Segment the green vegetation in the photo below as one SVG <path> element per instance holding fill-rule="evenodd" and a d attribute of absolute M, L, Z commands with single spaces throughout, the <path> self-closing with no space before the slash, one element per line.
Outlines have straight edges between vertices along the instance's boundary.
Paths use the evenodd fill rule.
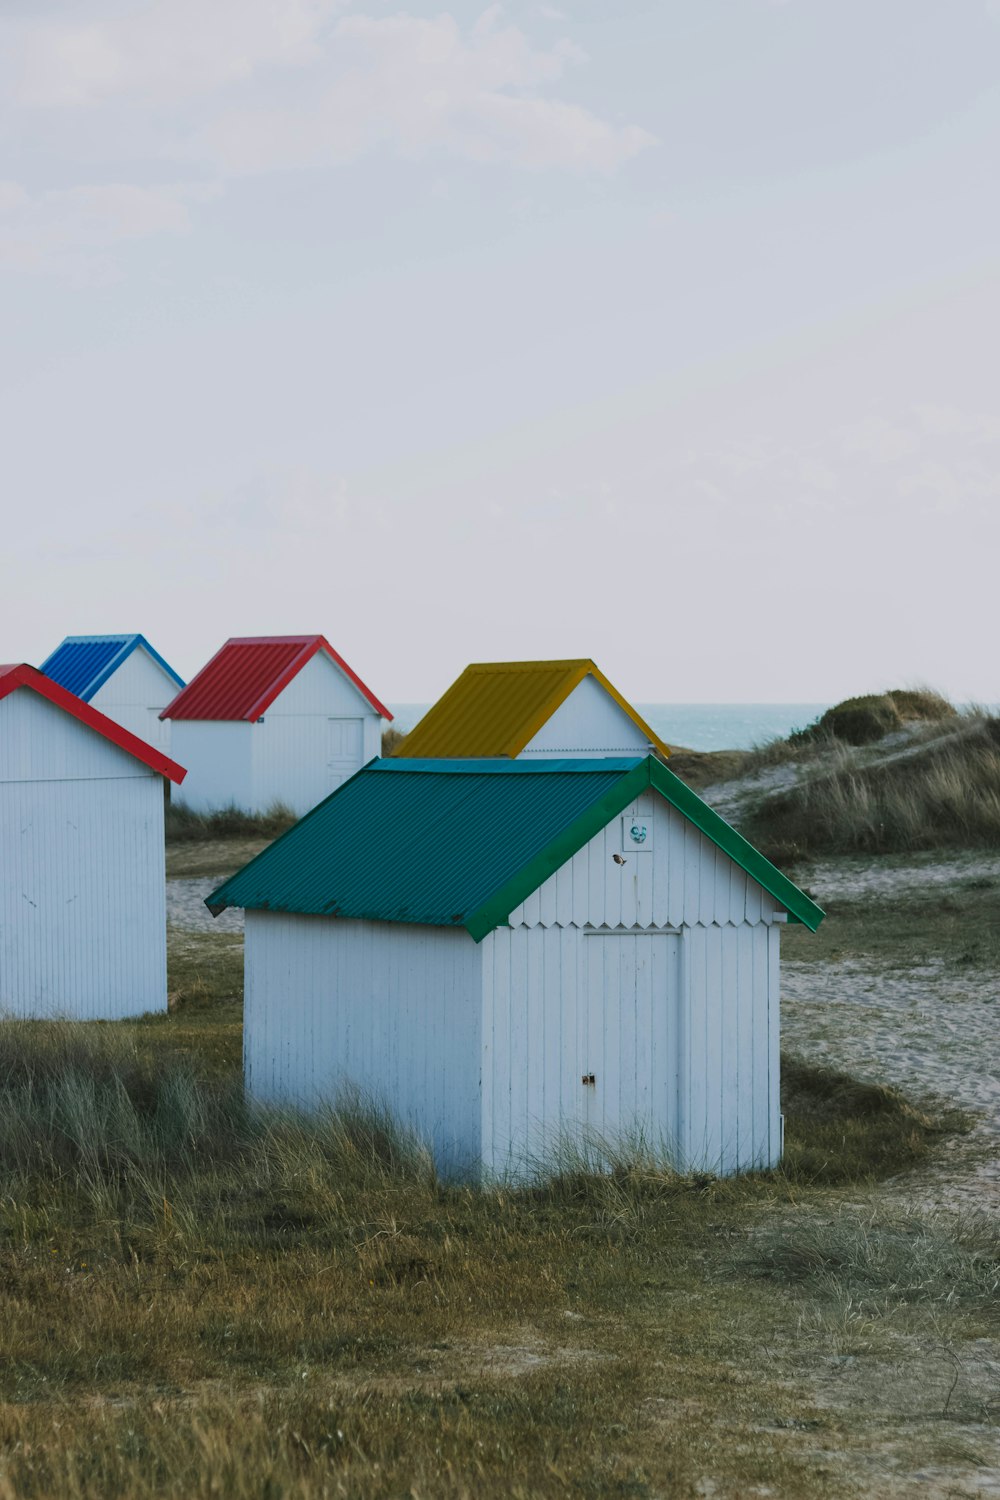
<path fill-rule="evenodd" d="M 914 1165 L 925 1157 L 933 1144 L 947 1134 L 964 1127 L 964 1120 L 956 1112 L 945 1117 L 931 1115 L 910 1103 L 899 1091 L 886 1086 L 860 1082 L 850 1076 L 786 1057 L 782 1059 L 782 1105 L 786 1118 L 786 1147 L 782 1173 L 791 1181 L 836 1184 L 878 1178 Z"/>
<path fill-rule="evenodd" d="M 389 726 L 383 730 L 381 738 L 381 756 L 387 757 L 393 754 L 405 737 L 404 732 Z"/>
<path fill-rule="evenodd" d="M 820 963 L 861 957 L 869 965 L 910 968 L 942 961 L 957 972 L 981 969 L 991 972 L 1000 969 L 1000 924 L 997 920 L 1000 881 L 982 877 L 958 879 L 944 889 L 919 891 L 891 901 L 880 897 L 826 902 L 827 917 L 815 934 L 791 925 L 782 936 L 782 956 L 799 962 Z"/>
<path fill-rule="evenodd" d="M 200 842 L 237 838 L 271 840 L 289 828 L 296 820 L 295 814 L 281 803 L 275 803 L 266 814 L 253 815 L 233 806 L 206 813 L 195 812 L 180 800 L 168 804 L 165 814 L 165 831 L 168 844 Z"/>
<path fill-rule="evenodd" d="M 805 776 L 789 790 L 760 800 L 743 824 L 743 832 L 774 860 L 787 863 L 816 853 L 888 853 L 950 847 L 1000 847 L 1000 720 L 969 715 L 956 718 L 953 729 L 868 764 L 842 762 L 830 770 Z"/>
<path fill-rule="evenodd" d="M 621 1160 L 610 1174 L 563 1172 L 521 1189 L 440 1184 L 424 1151 L 379 1110 L 355 1105 L 311 1119 L 248 1108 L 239 1085 L 239 1006 L 218 996 L 229 988 L 224 967 L 172 1016 L 119 1025 L 0 1024 L 0 1269 L 8 1313 L 0 1328 L 0 1496 L 130 1496 L 515 1495 L 693 1495 L 706 1475 L 732 1495 L 763 1484 L 784 1495 L 837 1496 L 853 1492 L 849 1468 L 816 1460 L 816 1440 L 844 1447 L 841 1423 L 792 1372 L 804 1346 L 803 1317 L 815 1319 L 821 1344 L 840 1311 L 844 1278 L 872 1281 L 878 1228 L 844 1234 L 836 1278 L 830 1249 L 804 1263 L 816 1207 L 928 1152 L 943 1126 L 896 1094 L 788 1061 L 786 1170 L 743 1180 L 681 1179 L 651 1159 Z M 961 1300 L 941 1305 L 951 1339 L 991 1326 L 996 1306 L 974 1295 L 975 1275 L 986 1288 L 989 1268 L 980 1251 Z M 909 1293 L 881 1314 L 894 1340 L 924 1318 Z M 939 1234 L 947 1275 L 970 1249 Z M 940 1291 L 929 1250 L 919 1274 Z M 184 972 L 206 958 L 181 949 Z M 931 1429 L 919 1451 L 934 1453 Z M 869 1332 L 866 1347 L 888 1350 Z"/>
<path fill-rule="evenodd" d="M 939 723 L 956 715 L 955 707 L 937 692 L 926 689 L 895 689 L 879 695 L 868 695 L 847 699 L 829 709 L 811 726 L 790 736 L 789 743 L 797 745 L 817 740 L 836 740 L 856 747 L 871 744 L 911 722 Z"/>

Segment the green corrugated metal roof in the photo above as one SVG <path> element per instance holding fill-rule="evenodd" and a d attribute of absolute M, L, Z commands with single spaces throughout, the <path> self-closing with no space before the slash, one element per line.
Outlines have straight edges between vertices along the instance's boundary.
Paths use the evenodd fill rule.
<path fill-rule="evenodd" d="M 510 912 L 642 791 L 652 786 L 739 864 L 795 918 L 815 930 L 824 913 L 659 761 L 649 757 L 522 761 L 381 759 L 370 763 L 206 899 L 213 913 L 229 907 L 464 927 L 478 940 L 506 921 Z"/>

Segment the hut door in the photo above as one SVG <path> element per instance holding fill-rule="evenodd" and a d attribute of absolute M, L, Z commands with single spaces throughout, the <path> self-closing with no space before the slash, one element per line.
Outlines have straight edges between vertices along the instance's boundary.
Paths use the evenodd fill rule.
<path fill-rule="evenodd" d="M 577 1021 L 581 1072 L 582 1116 L 589 1135 L 608 1142 L 641 1142 L 650 1150 L 672 1155 L 678 1144 L 680 937 L 678 933 L 636 932 L 588 934 L 588 994 Z"/>
<path fill-rule="evenodd" d="M 361 768 L 363 751 L 363 719 L 331 718 L 328 722 L 329 730 L 328 743 L 330 752 L 328 757 L 329 791 L 334 790 Z"/>

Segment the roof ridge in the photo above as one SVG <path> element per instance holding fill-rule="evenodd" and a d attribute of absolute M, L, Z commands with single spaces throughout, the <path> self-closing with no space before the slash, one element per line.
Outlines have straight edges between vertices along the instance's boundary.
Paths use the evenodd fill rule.
<path fill-rule="evenodd" d="M 64 638 L 60 645 L 102 641 L 119 641 L 124 642 L 132 640 L 144 639 L 140 632 L 110 632 L 87 635 L 69 635 Z"/>
<path fill-rule="evenodd" d="M 507 757 L 380 757 L 368 763 L 366 769 L 373 771 L 418 774 L 457 775 L 476 775 L 501 773 L 518 775 L 592 773 L 613 770 L 626 771 L 645 761 L 646 755 L 637 754 L 632 756 L 539 756 L 516 761 Z"/>
<path fill-rule="evenodd" d="M 321 633 L 316 632 L 308 634 L 300 634 L 238 637 L 230 637 L 224 642 L 225 646 L 245 644 L 249 645 L 270 644 L 308 644 L 326 639 Z"/>
<path fill-rule="evenodd" d="M 575 670 L 582 666 L 594 666 L 591 658 L 560 658 L 502 662 L 481 662 L 468 664 L 460 676 L 468 672 L 505 672 L 536 671 L 543 668 L 552 669 Z"/>

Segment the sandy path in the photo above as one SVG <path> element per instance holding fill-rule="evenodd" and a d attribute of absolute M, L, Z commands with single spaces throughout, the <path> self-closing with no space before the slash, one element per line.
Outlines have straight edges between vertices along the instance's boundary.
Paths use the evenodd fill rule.
<path fill-rule="evenodd" d="M 864 898 L 895 899 L 900 896 L 958 887 L 969 881 L 1000 884 L 1000 855 L 985 850 L 954 853 L 944 857 L 936 853 L 881 857 L 847 856 L 804 864 L 795 871 L 796 883 L 813 892 L 820 901 L 852 901 Z"/>
<path fill-rule="evenodd" d="M 930 1165 L 883 1189 L 921 1206 L 1000 1211 L 1000 974 L 975 971 L 958 975 L 943 963 L 877 972 L 854 959 L 836 963 L 782 963 L 782 1023 L 784 1048 L 867 1080 L 895 1084 L 917 1103 L 957 1105 L 975 1118 L 970 1134 L 947 1141 Z"/>
<path fill-rule="evenodd" d="M 914 1206 L 1000 1211 L 1000 973 L 979 969 L 958 969 L 941 959 L 928 964 L 888 968 L 856 958 L 835 962 L 782 962 L 782 1044 L 790 1050 L 871 1081 L 894 1083 L 917 1103 L 958 1106 L 974 1117 L 971 1133 L 947 1142 L 930 1165 L 879 1191 Z M 800 880 L 820 901 L 884 899 L 958 886 L 968 880 L 1000 882 L 1000 857 L 988 850 L 947 856 L 922 855 L 873 861 L 858 857 L 819 861 L 798 873 Z"/>
<path fill-rule="evenodd" d="M 190 931 L 205 932 L 242 932 L 244 925 L 243 910 L 229 909 L 214 919 L 204 904 L 205 899 L 221 882 L 216 878 L 185 879 L 169 879 L 166 883 L 167 918 L 168 925 Z"/>

